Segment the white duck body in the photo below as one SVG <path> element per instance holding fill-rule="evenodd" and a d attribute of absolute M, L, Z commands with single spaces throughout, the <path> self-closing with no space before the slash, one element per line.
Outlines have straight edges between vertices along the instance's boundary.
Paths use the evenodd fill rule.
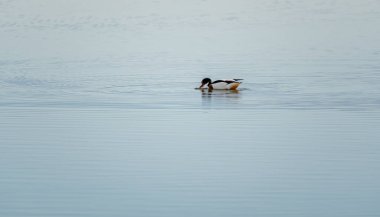
<path fill-rule="evenodd" d="M 207 80 L 208 78 L 205 79 L 204 78 L 200 87 L 202 89 L 206 89 L 225 90 L 236 90 L 239 86 L 242 83 L 239 81 L 243 79 L 227 79 L 217 80 L 213 82 L 212 83 L 210 79 L 208 80 Z"/>
<path fill-rule="evenodd" d="M 212 83 L 211 84 L 213 88 L 213 89 L 220 90 L 236 90 L 238 86 L 239 86 L 241 82 L 236 81 L 233 79 L 227 79 L 225 80 L 218 80 Z"/>

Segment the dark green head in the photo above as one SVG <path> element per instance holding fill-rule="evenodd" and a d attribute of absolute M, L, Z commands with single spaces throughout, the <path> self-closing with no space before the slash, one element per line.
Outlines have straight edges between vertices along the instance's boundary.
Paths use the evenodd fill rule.
<path fill-rule="evenodd" d="M 210 78 L 204 78 L 201 82 L 201 86 L 198 88 L 202 88 L 206 85 L 210 85 L 212 81 Z"/>

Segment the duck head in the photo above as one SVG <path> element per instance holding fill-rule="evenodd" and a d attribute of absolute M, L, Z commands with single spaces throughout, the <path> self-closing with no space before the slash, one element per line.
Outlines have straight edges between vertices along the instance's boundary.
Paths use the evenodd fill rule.
<path fill-rule="evenodd" d="M 199 88 L 203 88 L 205 85 L 210 86 L 212 81 L 211 80 L 210 78 L 204 78 L 201 82 L 201 84 Z"/>

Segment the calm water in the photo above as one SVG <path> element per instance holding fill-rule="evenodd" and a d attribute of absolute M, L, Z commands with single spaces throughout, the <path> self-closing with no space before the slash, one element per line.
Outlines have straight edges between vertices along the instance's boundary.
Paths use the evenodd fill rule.
<path fill-rule="evenodd" d="M 380 27 L 380 1 L 360 1 L 320 0 L 311 2 L 263 0 L 247 1 L 124 1 L 114 0 L 110 2 L 82 0 L 61 2 L 0 0 L 0 189 L 0 217 L 52 216 L 211 217 L 340 216 L 380 216 L 380 183 Z M 228 78 L 245 78 L 239 92 L 194 90 L 205 76 L 215 79 Z"/>

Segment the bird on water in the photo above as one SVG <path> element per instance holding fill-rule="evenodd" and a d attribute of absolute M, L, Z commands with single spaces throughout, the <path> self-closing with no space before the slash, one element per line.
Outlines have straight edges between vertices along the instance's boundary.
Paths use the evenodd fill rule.
<path fill-rule="evenodd" d="M 199 89 L 205 89 L 214 90 L 212 89 L 219 90 L 236 90 L 242 82 L 240 81 L 244 79 L 225 79 L 213 81 L 209 78 L 205 78 L 201 81 L 201 86 L 200 84 Z"/>

